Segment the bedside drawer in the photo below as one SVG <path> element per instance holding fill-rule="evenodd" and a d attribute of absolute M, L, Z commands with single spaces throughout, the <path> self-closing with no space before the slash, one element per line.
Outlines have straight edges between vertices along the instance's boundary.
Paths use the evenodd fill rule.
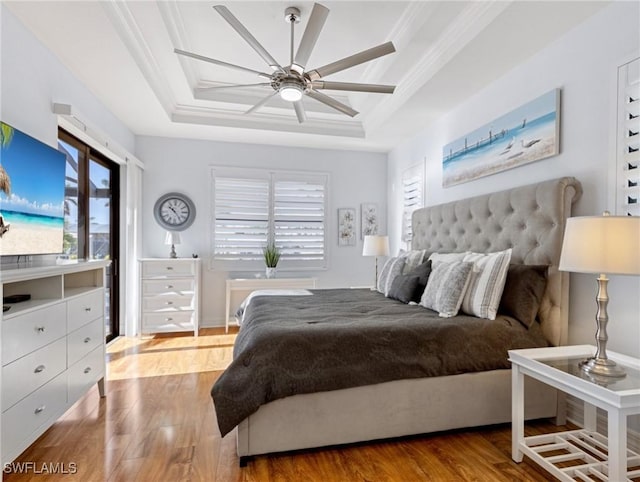
<path fill-rule="evenodd" d="M 189 296 L 171 295 L 160 295 L 158 296 L 148 296 L 142 299 L 144 313 L 145 312 L 167 312 L 182 311 L 186 310 L 191 311 L 193 310 L 193 303 L 194 299 L 193 295 Z"/>
<path fill-rule="evenodd" d="M 67 345 L 68 355 L 67 353 L 68 366 L 72 365 L 98 346 L 102 344 L 104 337 L 104 318 L 99 318 L 71 333 L 67 337 Z"/>
<path fill-rule="evenodd" d="M 195 276 L 195 263 L 190 260 L 174 260 L 168 259 L 166 260 L 143 261 L 142 266 L 142 277 L 147 278 L 185 277 Z"/>
<path fill-rule="evenodd" d="M 58 303 L 44 310 L 38 310 L 3 321 L 1 329 L 2 337 L 2 365 L 5 365 L 48 344 L 66 334 L 66 303 Z"/>
<path fill-rule="evenodd" d="M 3 410 L 10 407 L 66 369 L 66 339 L 64 337 L 52 343 L 3 367 L 2 372 L 2 404 Z"/>
<path fill-rule="evenodd" d="M 68 318 L 67 327 L 67 331 L 71 332 L 92 321 L 99 317 L 104 317 L 104 290 L 99 289 L 69 300 L 67 303 L 67 312 Z"/>
<path fill-rule="evenodd" d="M 103 346 L 99 346 L 85 356 L 73 365 L 67 370 L 67 374 L 68 394 L 69 400 L 76 400 L 80 398 L 89 387 L 100 379 L 104 377 L 105 371 L 105 358 Z"/>
<path fill-rule="evenodd" d="M 142 320 L 143 325 L 142 328 L 143 333 L 156 332 L 186 331 L 190 331 L 194 329 L 194 320 L 195 314 L 192 312 L 178 312 L 174 313 L 147 313 L 143 315 Z"/>
<path fill-rule="evenodd" d="M 2 413 L 2 439 L 3 455 L 10 453 L 17 455 L 32 441 L 31 434 L 40 427 L 51 422 L 63 413 L 67 400 L 66 374 L 61 374 L 11 408 Z"/>
<path fill-rule="evenodd" d="M 142 285 L 142 294 L 145 295 L 172 294 L 186 294 L 193 295 L 195 287 L 195 283 L 193 279 L 155 279 L 153 280 L 143 280 Z"/>

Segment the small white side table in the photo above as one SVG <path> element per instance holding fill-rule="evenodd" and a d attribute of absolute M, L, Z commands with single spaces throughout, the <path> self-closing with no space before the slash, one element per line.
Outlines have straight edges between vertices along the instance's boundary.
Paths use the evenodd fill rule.
<path fill-rule="evenodd" d="M 245 291 L 247 295 L 256 290 L 269 289 L 314 289 L 316 286 L 316 278 L 248 278 L 246 279 L 230 279 L 226 280 L 225 334 L 228 330 L 231 316 L 230 310 L 231 306 L 231 296 L 233 291 Z"/>
<path fill-rule="evenodd" d="M 640 360 L 608 351 L 608 357 L 623 367 L 627 374 L 624 379 L 594 379 L 583 373 L 578 365 L 580 361 L 595 354 L 595 346 L 581 345 L 508 351 L 512 365 L 512 459 L 521 463 L 524 454 L 562 481 L 591 480 L 589 474 L 596 475 L 602 480 L 617 482 L 640 476 L 640 470 L 627 471 L 629 467 L 639 467 L 640 455 L 627 449 L 627 416 L 640 414 Z M 524 436 L 524 375 L 532 377 L 584 401 L 584 428 L 580 430 L 553 433 L 528 437 Z M 596 427 L 596 407 L 606 410 L 608 417 L 608 437 L 598 433 Z"/>

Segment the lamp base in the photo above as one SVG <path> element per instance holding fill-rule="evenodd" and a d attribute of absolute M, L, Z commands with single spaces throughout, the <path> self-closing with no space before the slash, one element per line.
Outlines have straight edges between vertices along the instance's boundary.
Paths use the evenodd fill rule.
<path fill-rule="evenodd" d="M 601 358 L 591 357 L 579 363 L 582 371 L 590 375 L 617 378 L 624 378 L 627 374 L 614 362 L 607 358 Z"/>
<path fill-rule="evenodd" d="M 175 250 L 175 246 L 173 243 L 171 246 L 171 250 L 169 256 L 171 259 L 175 259 L 177 258 L 177 254 Z"/>

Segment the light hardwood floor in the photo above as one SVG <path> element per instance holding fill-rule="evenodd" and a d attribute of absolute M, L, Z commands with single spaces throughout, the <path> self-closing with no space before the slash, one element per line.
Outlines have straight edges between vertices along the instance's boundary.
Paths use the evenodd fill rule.
<path fill-rule="evenodd" d="M 520 465 L 510 459 L 510 426 L 506 425 L 463 431 L 458 431 L 289 454 L 256 457 L 243 469 L 238 468 L 234 432 L 221 440 L 215 422 L 215 414 L 209 393 L 212 385 L 231 359 L 235 333 L 225 335 L 222 329 L 207 329 L 197 338 L 190 336 L 161 336 L 137 339 L 118 339 L 108 347 L 107 366 L 107 398 L 100 399 L 95 387 L 18 458 L 17 462 L 33 462 L 40 473 L 44 464 L 59 464 L 67 470 L 75 466 L 77 473 L 60 475 L 4 473 L 4 481 L 36 481 L 61 480 L 94 481 L 400 481 L 546 481 L 554 479 L 527 459 Z M 558 428 L 547 422 L 527 425 L 528 435 Z"/>

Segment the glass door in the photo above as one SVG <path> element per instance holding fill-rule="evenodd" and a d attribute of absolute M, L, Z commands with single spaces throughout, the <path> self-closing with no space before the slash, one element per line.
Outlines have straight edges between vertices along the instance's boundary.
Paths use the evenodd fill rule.
<path fill-rule="evenodd" d="M 106 271 L 105 330 L 107 342 L 119 335 L 118 300 L 118 286 L 119 194 L 119 166 L 60 128 L 58 146 L 67 158 L 64 210 L 65 214 L 64 254 L 68 259 L 107 259 L 112 261 Z"/>

